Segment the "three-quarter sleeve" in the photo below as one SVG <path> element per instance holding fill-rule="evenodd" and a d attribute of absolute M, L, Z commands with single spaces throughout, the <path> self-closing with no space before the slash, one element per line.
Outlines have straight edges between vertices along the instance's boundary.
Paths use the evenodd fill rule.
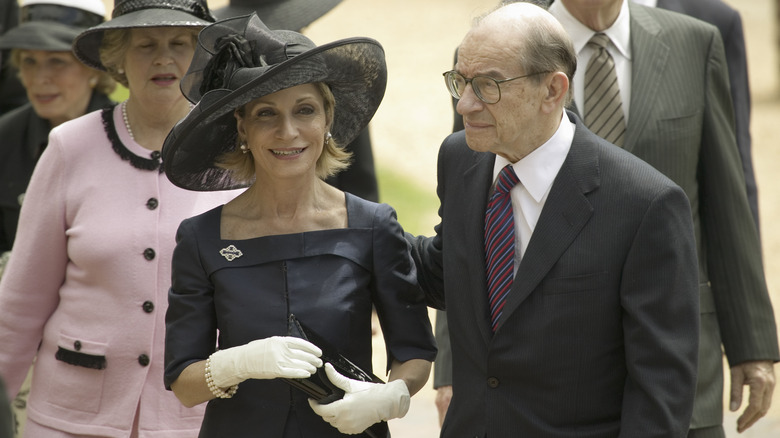
<path fill-rule="evenodd" d="M 376 211 L 373 228 L 374 279 L 373 284 L 373 298 L 380 321 L 387 349 L 388 369 L 393 359 L 403 362 L 412 359 L 422 359 L 433 361 L 436 355 L 436 349 L 424 295 L 418 286 L 416 269 L 410 254 L 410 248 L 404 236 L 403 229 L 397 220 L 395 210 L 385 204 L 380 204 Z"/>
<path fill-rule="evenodd" d="M 165 365 L 164 381 L 167 390 L 188 365 L 205 359 L 215 350 L 217 325 L 214 307 L 213 287 L 202 264 L 198 244 L 198 234 L 193 220 L 184 220 L 178 229 L 176 239 L 177 243 L 172 258 L 172 283 L 168 296 L 168 308 L 166 316 Z"/>

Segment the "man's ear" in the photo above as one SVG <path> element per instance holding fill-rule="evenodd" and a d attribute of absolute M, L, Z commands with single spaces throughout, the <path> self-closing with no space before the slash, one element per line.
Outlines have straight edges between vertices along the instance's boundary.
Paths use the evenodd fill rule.
<path fill-rule="evenodd" d="M 546 87 L 547 93 L 543 98 L 542 107 L 545 112 L 555 112 L 564 107 L 569 90 L 570 83 L 566 74 L 559 71 L 550 74 L 545 78 L 544 83 Z"/>

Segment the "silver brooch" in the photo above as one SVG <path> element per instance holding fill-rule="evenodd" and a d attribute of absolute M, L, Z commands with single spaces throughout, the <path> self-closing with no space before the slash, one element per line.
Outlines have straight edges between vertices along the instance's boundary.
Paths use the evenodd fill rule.
<path fill-rule="evenodd" d="M 232 261 L 237 258 L 241 257 L 244 254 L 232 244 L 227 247 L 220 250 L 220 254 L 225 257 L 228 261 Z"/>

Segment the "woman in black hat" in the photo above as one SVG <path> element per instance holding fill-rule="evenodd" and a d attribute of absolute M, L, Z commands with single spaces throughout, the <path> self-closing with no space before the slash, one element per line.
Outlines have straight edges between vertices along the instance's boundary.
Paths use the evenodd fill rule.
<path fill-rule="evenodd" d="M 47 144 L 49 131 L 60 124 L 89 112 L 110 106 L 112 103 L 108 96 L 115 88 L 115 83 L 108 74 L 88 67 L 75 58 L 71 51 L 72 42 L 80 32 L 104 21 L 105 7 L 101 0 L 22 0 L 19 25 L 0 36 L 0 50 L 10 50 L 11 65 L 16 69 L 27 96 L 28 103 L 0 117 L 0 138 L 2 142 L 0 149 L 0 255 L 0 276 L 7 260 L 16 235 L 20 206 L 34 167 Z"/>
<path fill-rule="evenodd" d="M 204 408 L 185 408 L 163 385 L 164 317 L 171 277 L 170 266 L 177 226 L 184 219 L 227 202 L 238 192 L 196 193 L 175 187 L 161 171 L 160 150 L 167 132 L 191 109 L 178 84 L 191 62 L 198 30 L 214 21 L 204 0 L 117 0 L 111 20 L 85 30 L 75 38 L 74 53 L 84 64 L 108 72 L 130 90 L 128 100 L 111 108 L 90 113 L 55 127 L 50 133 L 48 146 L 37 164 L 26 193 L 13 252 L 0 286 L 0 373 L 11 395 L 16 393 L 35 356 L 25 435 L 32 437 L 189 437 L 198 434 Z"/>
<path fill-rule="evenodd" d="M 364 432 L 375 437 L 387 435 L 387 420 L 404 416 L 409 406 L 409 397 L 425 384 L 436 351 L 424 299 L 417 286 L 415 269 L 393 208 L 342 192 L 323 181 L 348 165 L 349 154 L 341 149 L 367 125 L 382 99 L 386 83 L 384 52 L 375 40 L 355 37 L 317 46 L 298 32 L 268 29 L 254 14 L 218 22 L 202 30 L 192 65 L 181 85 L 185 95 L 198 105 L 173 129 L 163 148 L 165 172 L 174 184 L 192 190 L 207 191 L 249 186 L 246 191 L 227 204 L 183 222 L 178 232 L 166 325 L 166 383 L 187 407 L 209 401 L 200 437 L 334 437 Z M 372 366 L 371 308 L 375 305 L 387 347 L 389 382 L 384 384 L 356 378 L 360 373 L 348 365 L 337 372 L 328 362 L 344 365 L 341 355 L 369 374 Z M 293 387 L 306 386 L 334 387 L 346 394 L 316 402 L 317 395 Z M 300 338 L 297 320 L 309 331 L 309 342 Z"/>

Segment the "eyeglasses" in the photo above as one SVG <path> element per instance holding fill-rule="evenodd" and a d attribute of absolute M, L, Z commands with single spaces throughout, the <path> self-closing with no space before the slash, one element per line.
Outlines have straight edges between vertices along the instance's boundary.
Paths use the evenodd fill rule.
<path fill-rule="evenodd" d="M 497 103 L 501 97 L 500 84 L 506 82 L 541 74 L 551 73 L 549 71 L 532 73 L 507 79 L 496 79 L 486 76 L 476 76 L 472 78 L 466 78 L 454 70 L 443 73 L 447 87 L 451 95 L 456 99 L 460 99 L 465 91 L 466 86 L 470 83 L 475 94 L 482 102 L 489 104 Z"/>

